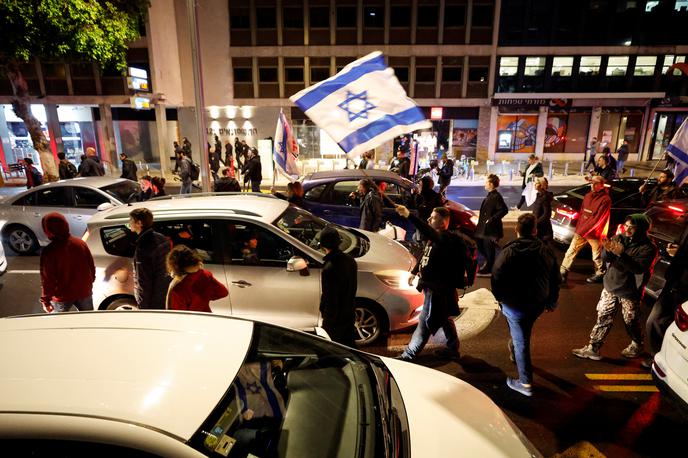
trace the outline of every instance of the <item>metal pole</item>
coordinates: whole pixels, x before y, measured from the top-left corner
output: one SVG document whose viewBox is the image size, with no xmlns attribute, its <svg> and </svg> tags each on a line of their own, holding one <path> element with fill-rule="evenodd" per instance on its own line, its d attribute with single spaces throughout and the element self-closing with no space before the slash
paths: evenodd
<svg viewBox="0 0 688 458">
<path fill-rule="evenodd" d="M 199 46 L 199 36 L 197 4 L 196 0 L 188 0 L 186 1 L 192 59 L 196 116 L 196 139 L 200 156 L 200 174 L 202 185 L 202 190 L 207 193 L 210 189 L 208 151 L 206 151 L 207 137 L 205 133 L 205 107 L 200 53 Z"/>
</svg>

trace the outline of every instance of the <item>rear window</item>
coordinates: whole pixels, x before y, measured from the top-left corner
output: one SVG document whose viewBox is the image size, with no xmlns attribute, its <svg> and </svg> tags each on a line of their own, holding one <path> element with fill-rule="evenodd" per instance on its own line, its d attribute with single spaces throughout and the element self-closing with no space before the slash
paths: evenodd
<svg viewBox="0 0 688 458">
<path fill-rule="evenodd" d="M 132 195 L 136 195 L 141 191 L 140 187 L 138 183 L 130 180 L 127 180 L 119 182 L 100 188 L 100 189 L 120 201 L 120 202 L 127 203 L 132 196 Z"/>
<path fill-rule="evenodd" d="M 687 214 L 685 211 L 677 210 L 662 206 L 654 206 L 647 210 L 646 215 L 650 217 L 652 221 L 651 235 L 667 242 L 679 243 L 686 224 Z M 682 208 L 678 206 L 674 208 Z"/>
</svg>

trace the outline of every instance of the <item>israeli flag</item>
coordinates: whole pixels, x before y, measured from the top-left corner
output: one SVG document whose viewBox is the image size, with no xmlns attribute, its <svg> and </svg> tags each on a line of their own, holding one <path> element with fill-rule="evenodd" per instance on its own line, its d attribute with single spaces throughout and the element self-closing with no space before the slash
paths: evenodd
<svg viewBox="0 0 688 458">
<path fill-rule="evenodd" d="M 431 124 L 414 101 L 407 96 L 405 91 L 395 76 L 393 69 L 386 66 L 381 52 L 377 51 L 349 64 L 336 75 L 301 91 L 290 98 L 315 124 L 327 132 L 349 156 L 356 156 L 400 135 L 424 128 L 430 128 Z"/>
<path fill-rule="evenodd" d="M 273 156 L 277 170 L 287 177 L 292 182 L 297 179 L 300 174 L 297 162 L 299 154 L 299 149 L 297 141 L 289 124 L 284 114 L 281 110 L 278 118 L 274 142 Z"/>
<path fill-rule="evenodd" d="M 674 159 L 676 164 L 675 175 L 675 183 L 679 186 L 683 185 L 688 179 L 688 117 L 682 124 L 675 134 L 667 148 L 667 153 Z"/>
</svg>

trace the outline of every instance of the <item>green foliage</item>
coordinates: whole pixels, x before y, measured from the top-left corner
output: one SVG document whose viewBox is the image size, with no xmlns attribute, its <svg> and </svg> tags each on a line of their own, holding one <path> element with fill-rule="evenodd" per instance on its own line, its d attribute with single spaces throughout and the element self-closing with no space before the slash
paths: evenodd
<svg viewBox="0 0 688 458">
<path fill-rule="evenodd" d="M 0 67 L 11 61 L 27 62 L 30 58 L 79 60 L 94 61 L 105 67 L 114 68 L 123 73 L 126 69 L 126 52 L 130 42 L 139 38 L 140 25 L 145 17 L 149 4 L 148 0 L 0 0 Z"/>
</svg>

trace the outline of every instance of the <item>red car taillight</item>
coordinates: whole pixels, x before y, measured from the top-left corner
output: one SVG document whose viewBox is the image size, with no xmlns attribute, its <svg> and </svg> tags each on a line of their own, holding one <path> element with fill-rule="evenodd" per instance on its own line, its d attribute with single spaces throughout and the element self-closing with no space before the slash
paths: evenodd
<svg viewBox="0 0 688 458">
<path fill-rule="evenodd" d="M 684 311 L 683 306 L 678 306 L 675 313 L 675 322 L 678 328 L 682 331 L 688 330 L 688 314 Z"/>
<path fill-rule="evenodd" d="M 558 208 L 555 210 L 556 214 L 569 218 L 573 220 L 577 219 L 578 215 L 578 212 L 573 211 L 569 211 L 561 208 Z"/>
</svg>

